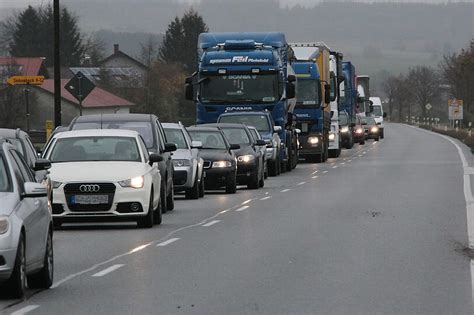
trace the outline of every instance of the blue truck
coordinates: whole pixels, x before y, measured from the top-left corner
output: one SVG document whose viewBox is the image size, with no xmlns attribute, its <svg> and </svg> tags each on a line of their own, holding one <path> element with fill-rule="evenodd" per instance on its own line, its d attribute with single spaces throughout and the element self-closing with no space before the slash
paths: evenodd
<svg viewBox="0 0 474 315">
<path fill-rule="evenodd" d="M 353 129 L 356 120 L 357 98 L 357 91 L 355 67 L 350 61 L 342 62 L 342 70 L 344 77 L 344 82 L 340 89 L 339 112 L 341 129 L 340 130 L 341 137 L 343 146 L 348 149 L 352 148 L 354 144 Z"/>
<path fill-rule="evenodd" d="M 296 103 L 295 94 L 296 77 L 290 64 L 292 51 L 287 42 L 283 33 L 273 32 L 263 32 L 247 33 L 201 33 L 198 42 L 198 71 L 186 80 L 186 98 L 195 102 L 197 109 L 197 124 L 215 123 L 221 114 L 232 111 L 267 111 L 271 112 L 275 125 L 281 127 L 278 133 L 281 140 L 280 160 L 281 172 L 295 168 L 298 160 L 297 134 L 293 112 Z"/>
</svg>

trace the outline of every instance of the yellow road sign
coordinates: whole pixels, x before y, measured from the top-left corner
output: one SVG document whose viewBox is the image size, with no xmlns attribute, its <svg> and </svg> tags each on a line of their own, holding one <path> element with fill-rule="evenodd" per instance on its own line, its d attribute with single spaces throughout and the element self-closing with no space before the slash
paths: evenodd
<svg viewBox="0 0 474 315">
<path fill-rule="evenodd" d="M 42 85 L 44 82 L 44 76 L 12 76 L 7 79 L 7 83 L 10 85 L 28 85 L 26 84 L 35 85 Z"/>
</svg>

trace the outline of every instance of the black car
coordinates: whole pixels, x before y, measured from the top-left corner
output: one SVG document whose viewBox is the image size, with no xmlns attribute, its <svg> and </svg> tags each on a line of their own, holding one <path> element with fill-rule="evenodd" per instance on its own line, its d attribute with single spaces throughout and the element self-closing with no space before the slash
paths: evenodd
<svg viewBox="0 0 474 315">
<path fill-rule="evenodd" d="M 69 126 L 69 130 L 100 129 L 124 129 L 137 131 L 142 137 L 150 153 L 155 153 L 159 154 L 163 157 L 163 161 L 157 163 L 162 178 L 161 191 L 161 200 L 163 212 L 174 209 L 174 199 L 173 178 L 174 166 L 171 156 L 173 151 L 177 149 L 176 145 L 171 143 L 167 143 L 166 136 L 162 126 L 157 116 L 150 114 L 103 114 L 99 115 L 89 115 L 76 117 Z"/>
<path fill-rule="evenodd" d="M 240 145 L 231 145 L 227 140 L 222 131 L 218 128 L 214 126 L 192 126 L 187 129 L 192 138 L 193 141 L 201 141 L 203 145 L 200 154 L 201 158 L 204 160 L 205 182 L 206 189 L 218 189 L 224 186 L 226 193 L 235 193 L 237 188 L 237 159 L 234 150 L 240 149 Z"/>
<path fill-rule="evenodd" d="M 216 126 L 223 131 L 230 144 L 238 144 L 241 148 L 235 152 L 237 159 L 237 184 L 245 184 L 250 189 L 257 189 L 264 186 L 264 176 L 265 170 L 264 165 L 265 161 L 265 157 L 260 148 L 266 145 L 265 141 L 260 139 L 255 139 L 248 127 L 242 124 L 221 123 L 217 124 L 208 124 L 211 126 Z"/>
<path fill-rule="evenodd" d="M 35 170 L 35 165 L 37 160 L 39 159 L 38 154 L 27 133 L 19 129 L 0 129 L 0 139 L 5 139 L 16 147 L 17 151 L 21 153 L 28 165 L 35 172 L 36 182 L 42 182 L 47 179 L 48 170 Z"/>
<path fill-rule="evenodd" d="M 355 125 L 355 123 L 350 122 L 350 118 L 347 112 L 343 111 L 342 110 L 339 114 L 340 138 L 341 137 L 342 144 L 346 149 L 350 149 L 353 147 L 354 143 L 353 130 L 352 130 Z"/>
</svg>

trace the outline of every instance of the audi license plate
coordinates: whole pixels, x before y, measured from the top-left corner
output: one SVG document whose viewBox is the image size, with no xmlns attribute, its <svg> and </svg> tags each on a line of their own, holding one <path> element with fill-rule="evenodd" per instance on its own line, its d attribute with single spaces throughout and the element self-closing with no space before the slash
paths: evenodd
<svg viewBox="0 0 474 315">
<path fill-rule="evenodd" d="M 104 204 L 108 204 L 108 195 L 74 195 L 72 196 L 71 197 L 71 203 L 74 204 L 86 204 L 91 205 Z"/>
</svg>

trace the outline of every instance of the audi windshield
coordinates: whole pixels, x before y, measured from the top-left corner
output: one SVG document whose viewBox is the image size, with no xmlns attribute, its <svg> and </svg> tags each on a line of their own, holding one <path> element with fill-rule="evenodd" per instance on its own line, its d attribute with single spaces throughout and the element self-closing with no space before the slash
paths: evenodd
<svg viewBox="0 0 474 315">
<path fill-rule="evenodd" d="M 62 138 L 57 140 L 53 147 L 49 158 L 52 163 L 67 162 L 109 161 L 141 162 L 141 159 L 137 143 L 135 138 L 127 137 L 76 137 L 74 138 Z"/>
<path fill-rule="evenodd" d="M 258 75 L 254 74 L 230 74 L 219 76 L 210 76 L 202 80 L 200 92 L 200 98 L 203 103 L 270 103 L 279 100 L 279 85 L 278 76 L 275 74 Z"/>
</svg>

